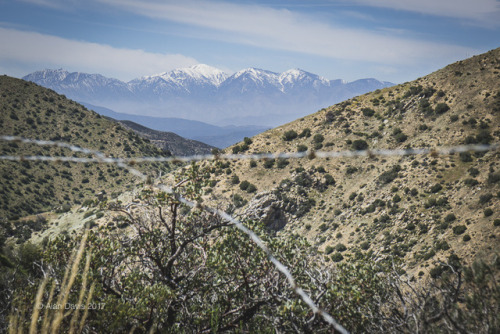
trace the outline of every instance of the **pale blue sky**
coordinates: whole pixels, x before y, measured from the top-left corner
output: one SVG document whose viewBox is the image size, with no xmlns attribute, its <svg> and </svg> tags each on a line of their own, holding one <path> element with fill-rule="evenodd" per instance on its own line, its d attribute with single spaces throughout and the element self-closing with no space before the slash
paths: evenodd
<svg viewBox="0 0 500 334">
<path fill-rule="evenodd" d="M 230 73 L 248 67 L 256 67 L 278 72 L 293 68 L 299 68 L 333 79 L 353 80 L 370 77 L 397 83 L 413 80 L 453 62 L 500 46 L 500 2 L 496 0 L 365 0 L 257 1 L 141 0 L 0 0 L 0 73 L 20 77 L 36 70 L 47 68 L 63 68 L 67 70 L 101 74 L 127 81 L 137 77 L 159 73 L 176 68 L 202 63 L 220 68 Z"/>
</svg>

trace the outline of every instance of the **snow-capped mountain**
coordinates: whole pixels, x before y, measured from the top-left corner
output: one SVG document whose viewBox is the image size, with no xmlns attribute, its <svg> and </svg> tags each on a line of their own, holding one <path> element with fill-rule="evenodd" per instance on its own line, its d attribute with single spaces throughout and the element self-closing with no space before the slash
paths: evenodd
<svg viewBox="0 0 500 334">
<path fill-rule="evenodd" d="M 348 98 L 374 90 L 392 85 L 392 83 L 379 81 L 375 79 L 362 79 L 350 83 L 340 80 L 328 80 L 315 74 L 298 69 L 293 69 L 280 73 L 254 68 L 243 69 L 231 75 L 211 66 L 200 64 L 191 67 L 178 69 L 155 75 L 138 78 L 126 83 L 115 79 L 107 78 L 99 74 L 71 73 L 64 70 L 45 70 L 32 73 L 22 78 L 54 90 L 75 100 L 92 104 L 131 114 L 168 117 L 178 117 L 222 125 L 232 124 L 239 125 L 251 124 L 273 126 L 287 122 Z"/>
</svg>

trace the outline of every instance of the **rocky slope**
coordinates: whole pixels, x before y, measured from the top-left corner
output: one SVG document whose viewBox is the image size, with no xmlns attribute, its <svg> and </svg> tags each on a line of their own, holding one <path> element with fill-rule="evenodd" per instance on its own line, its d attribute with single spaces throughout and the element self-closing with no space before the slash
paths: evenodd
<svg viewBox="0 0 500 334">
<path fill-rule="evenodd" d="M 379 258 L 391 258 L 403 263 L 409 272 L 416 277 L 425 276 L 439 262 L 453 254 L 468 261 L 500 252 L 500 198 L 499 149 L 491 151 L 441 155 L 377 156 L 345 158 L 271 160 L 206 163 L 216 179 L 211 185 L 207 198 L 218 201 L 224 198 L 236 208 L 236 212 L 248 217 L 265 219 L 271 228 L 287 234 L 299 234 L 307 236 L 324 256 L 334 262 L 353 259 L 363 253 L 370 253 Z M 500 48 L 452 65 L 414 81 L 356 97 L 256 136 L 249 141 L 230 147 L 227 151 L 251 153 L 311 151 L 315 150 L 336 151 L 360 149 L 396 149 L 416 147 L 437 147 L 479 143 L 484 144 L 499 143 L 500 136 Z"/>
</svg>

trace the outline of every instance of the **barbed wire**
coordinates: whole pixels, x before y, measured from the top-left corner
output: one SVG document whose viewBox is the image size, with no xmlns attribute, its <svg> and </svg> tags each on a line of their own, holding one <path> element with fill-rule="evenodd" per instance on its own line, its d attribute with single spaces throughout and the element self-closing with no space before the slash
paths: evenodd
<svg viewBox="0 0 500 334">
<path fill-rule="evenodd" d="M 285 275 L 293 291 L 310 307 L 314 314 L 318 314 L 329 324 L 342 334 L 350 333 L 328 313 L 320 308 L 304 290 L 299 286 L 288 268 L 276 258 L 262 240 L 250 229 L 237 219 L 223 211 L 218 209 L 211 208 L 189 200 L 177 193 L 171 187 L 161 184 L 156 186 L 161 190 L 176 197 L 179 201 L 192 208 L 202 208 L 209 212 L 217 214 L 222 218 L 230 222 L 249 237 L 258 247 L 262 249 L 278 271 Z M 10 160 L 19 161 L 28 160 L 51 161 L 92 162 L 97 162 L 114 163 L 119 167 L 127 169 L 128 171 L 137 176 L 143 181 L 147 181 L 147 176 L 136 169 L 127 164 L 125 159 L 110 158 L 98 151 L 83 148 L 66 143 L 42 140 L 37 140 L 11 136 L 1 136 L 0 139 L 6 141 L 20 142 L 45 146 L 55 146 L 69 149 L 72 151 L 95 155 L 95 158 L 54 157 L 46 156 L 33 156 L 29 157 L 17 156 L 0 156 L 0 160 Z"/>
<path fill-rule="evenodd" d="M 184 156 L 164 157 L 146 157 L 118 158 L 108 157 L 98 151 L 83 148 L 66 143 L 44 140 L 29 139 L 20 137 L 10 136 L 1 136 L 0 139 L 5 141 L 18 142 L 43 146 L 53 146 L 70 149 L 72 151 L 95 155 L 95 158 L 73 157 L 57 157 L 37 155 L 31 156 L 20 156 L 4 155 L 0 156 L 0 160 L 23 161 L 23 160 L 36 161 L 54 161 L 84 163 L 98 162 L 116 164 L 131 164 L 153 162 L 169 162 L 173 163 L 184 162 L 195 162 L 207 160 L 246 160 L 306 158 L 332 158 L 372 156 L 392 156 L 423 155 L 427 154 L 434 155 L 448 155 L 456 153 L 469 152 L 483 152 L 496 150 L 500 148 L 500 143 L 486 144 L 460 145 L 445 147 L 430 148 L 426 147 L 420 148 L 396 149 L 378 149 L 331 151 L 316 151 L 269 153 L 241 154 L 211 154 Z"/>
</svg>

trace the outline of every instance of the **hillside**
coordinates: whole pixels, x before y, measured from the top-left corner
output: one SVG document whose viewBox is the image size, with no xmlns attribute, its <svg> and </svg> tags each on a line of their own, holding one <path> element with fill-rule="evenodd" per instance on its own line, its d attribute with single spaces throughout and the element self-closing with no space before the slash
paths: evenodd
<svg viewBox="0 0 500 334">
<path fill-rule="evenodd" d="M 2 135 L 13 135 L 27 138 L 67 142 L 78 146 L 101 151 L 107 155 L 117 157 L 129 157 L 143 155 L 164 155 L 165 153 L 131 131 L 125 129 L 121 126 L 50 90 L 29 82 L 5 76 L 0 78 L 0 121 Z M 82 203 L 86 200 L 94 200 L 97 194 L 104 190 L 108 197 L 134 186 L 135 179 L 114 165 L 36 162 L 16 162 L 0 161 L 0 216 L 2 220 L 8 219 L 14 220 L 27 215 L 32 215 L 51 210 L 67 210 L 69 206 Z M 41 155 L 86 157 L 63 148 L 43 147 L 13 142 L 0 142 L 0 151 L 2 155 Z M 169 171 L 168 164 L 143 166 L 145 171 L 155 175 L 161 171 Z"/>
<path fill-rule="evenodd" d="M 212 171 L 215 178 L 210 191 L 212 200 L 224 198 L 235 206 L 238 214 L 262 219 L 272 228 L 283 234 L 298 234 L 306 236 L 329 260 L 334 262 L 347 261 L 364 253 L 401 262 L 414 277 L 426 276 L 439 261 L 444 262 L 452 253 L 468 261 L 500 252 L 500 219 L 500 186 L 499 155 L 498 151 L 474 152 L 448 155 L 382 156 L 333 159 L 306 159 L 218 162 Z M 269 152 L 293 152 L 311 150 L 335 151 L 361 149 L 395 149 L 415 147 L 436 147 L 480 143 L 499 143 L 500 136 L 500 48 L 452 65 L 411 82 L 356 97 L 253 137 L 250 141 L 228 148 L 226 152 L 260 153 Z"/>
<path fill-rule="evenodd" d="M 210 154 L 215 147 L 209 145 L 201 142 L 184 138 L 172 132 L 166 132 L 153 130 L 131 121 L 118 121 L 122 126 L 135 132 L 141 137 L 149 140 L 152 144 L 165 151 L 169 152 L 173 155 L 178 156 L 184 156 L 202 154 Z"/>
</svg>

